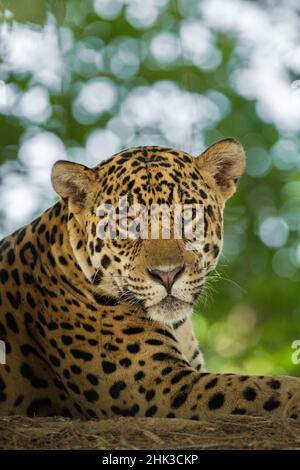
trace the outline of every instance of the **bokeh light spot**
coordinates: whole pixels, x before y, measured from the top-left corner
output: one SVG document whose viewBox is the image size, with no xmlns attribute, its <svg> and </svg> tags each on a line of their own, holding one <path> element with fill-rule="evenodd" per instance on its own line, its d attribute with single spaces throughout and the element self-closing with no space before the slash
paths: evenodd
<svg viewBox="0 0 300 470">
<path fill-rule="evenodd" d="M 259 235 L 264 244 L 271 248 L 280 247 L 285 244 L 288 238 L 289 231 L 288 226 L 284 219 L 280 217 L 269 217 L 264 220 L 261 224 L 259 228 Z"/>
</svg>

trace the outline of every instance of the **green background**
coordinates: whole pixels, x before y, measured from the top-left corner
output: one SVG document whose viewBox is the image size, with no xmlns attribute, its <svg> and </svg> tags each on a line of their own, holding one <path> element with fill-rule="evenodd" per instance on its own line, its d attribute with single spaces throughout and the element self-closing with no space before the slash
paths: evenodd
<svg viewBox="0 0 300 470">
<path fill-rule="evenodd" d="M 58 136 L 69 158 L 87 163 L 85 150 L 91 131 L 105 129 L 120 129 L 113 119 L 120 111 L 128 94 L 140 86 L 152 89 L 160 80 L 175 84 L 178 93 L 186 91 L 183 100 L 190 94 L 209 98 L 220 112 L 199 126 L 191 124 L 189 143 L 185 137 L 181 148 L 195 152 L 223 137 L 232 136 L 241 141 L 247 152 L 247 171 L 239 184 L 238 192 L 226 207 L 224 252 L 216 272 L 209 278 L 204 295 L 195 311 L 194 322 L 210 370 L 252 373 L 289 373 L 300 376 L 300 366 L 292 363 L 292 342 L 300 338 L 299 272 L 300 258 L 299 231 L 300 227 L 299 116 L 291 123 L 269 112 L 263 96 L 270 95 L 269 101 L 279 99 L 273 83 L 266 77 L 265 92 L 247 93 L 247 78 L 243 88 L 235 81 L 236 72 L 253 65 L 242 32 L 236 27 L 213 27 L 201 10 L 208 2 L 192 1 L 156 1 L 144 2 L 145 16 L 140 4 L 112 1 L 107 4 L 90 0 L 78 1 L 9 0 L 0 2 L 1 22 L 9 31 L 18 24 L 42 34 L 50 24 L 57 38 L 62 66 L 57 84 L 48 83 L 36 73 L 41 65 L 37 62 L 30 71 L 12 63 L 9 67 L 6 48 L 0 45 L 0 80 L 17 89 L 17 99 L 13 107 L 0 108 L 0 189 L 16 175 L 30 183 L 32 167 L 20 157 L 19 150 L 28 137 L 44 130 Z M 114 86 L 115 98 L 112 106 L 101 112 L 92 112 L 75 107 L 80 88 L 98 78 L 106 78 Z M 124 149 L 129 144 L 166 144 L 177 146 L 168 133 L 168 122 L 156 129 L 154 120 L 149 128 L 145 125 L 126 128 L 126 114 L 123 110 L 119 146 Z M 237 4 L 269 21 L 269 26 L 282 24 L 282 46 L 289 35 L 289 21 L 299 21 L 299 11 L 287 2 L 280 22 L 271 2 L 239 2 Z M 48 104 L 39 117 L 32 115 L 28 102 L 23 111 L 17 104 L 24 94 L 37 85 L 47 92 Z M 34 205 L 27 222 L 56 199 L 48 180 L 39 194 L 38 207 Z M 284 83 L 296 90 L 298 70 L 293 61 L 281 64 Z M 180 33 L 182 25 L 202 24 L 209 36 L 198 37 L 196 28 L 191 46 Z M 14 228 L 15 217 L 11 222 L 3 196 L 0 202 L 0 232 L 4 235 Z M 248 14 L 249 26 L 256 30 L 258 19 Z M 226 1 L 221 3 L 220 16 L 226 13 Z M 210 44 L 208 52 L 201 48 L 202 40 Z M 160 42 L 155 44 L 155 37 L 167 32 Z M 170 49 L 163 50 L 164 38 L 169 42 Z M 270 224 L 266 233 L 263 228 L 268 219 Z M 130 141 L 126 136 L 126 130 L 133 135 Z M 179 105 L 172 113 L 182 113 Z M 290 51 L 293 57 L 293 45 L 291 40 Z M 284 53 L 280 60 L 287 61 Z"/>
</svg>

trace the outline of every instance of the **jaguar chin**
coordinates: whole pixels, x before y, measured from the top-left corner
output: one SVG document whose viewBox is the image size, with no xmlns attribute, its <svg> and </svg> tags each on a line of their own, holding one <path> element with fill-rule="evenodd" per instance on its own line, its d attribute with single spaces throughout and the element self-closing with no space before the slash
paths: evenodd
<svg viewBox="0 0 300 470">
<path fill-rule="evenodd" d="M 193 308 L 193 303 L 189 303 L 181 300 L 171 295 L 167 295 L 163 300 L 152 306 L 147 308 L 147 315 L 151 320 L 156 321 L 164 322 L 169 324 L 186 319 L 187 317 L 191 315 Z"/>
</svg>

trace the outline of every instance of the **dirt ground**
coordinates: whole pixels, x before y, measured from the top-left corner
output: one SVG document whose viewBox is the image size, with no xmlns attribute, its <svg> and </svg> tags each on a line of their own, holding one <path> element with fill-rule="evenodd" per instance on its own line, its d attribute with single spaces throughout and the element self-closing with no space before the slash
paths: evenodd
<svg viewBox="0 0 300 470">
<path fill-rule="evenodd" d="M 285 418 L 279 419 L 239 416 L 225 416 L 221 418 L 201 422 L 177 419 L 133 418 L 123 418 L 101 421 L 76 421 L 60 418 L 41 418 L 7 417 L 0 418 L 0 449 L 28 450 L 37 449 L 111 450 L 164 449 L 198 450 L 205 449 L 251 449 L 255 450 L 274 449 L 300 449 L 300 421 Z"/>
</svg>

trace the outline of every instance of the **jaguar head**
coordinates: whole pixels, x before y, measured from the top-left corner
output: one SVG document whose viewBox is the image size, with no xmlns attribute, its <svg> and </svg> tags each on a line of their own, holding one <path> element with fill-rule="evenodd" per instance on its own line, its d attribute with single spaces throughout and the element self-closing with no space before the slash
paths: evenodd
<svg viewBox="0 0 300 470">
<path fill-rule="evenodd" d="M 153 320 L 175 322 L 184 319 L 192 310 L 193 304 L 201 293 L 207 275 L 216 265 L 222 248 L 223 236 L 223 212 L 225 201 L 235 193 L 236 184 L 244 169 L 245 159 L 242 146 L 233 139 L 224 139 L 211 146 L 196 158 L 176 149 L 161 147 L 141 147 L 128 149 L 114 156 L 91 169 L 75 163 L 60 161 L 55 164 L 52 173 L 52 183 L 57 193 L 68 200 L 69 210 L 74 216 L 74 227 L 70 229 L 70 238 L 76 259 L 89 282 L 101 293 L 111 296 L 142 310 Z"/>
</svg>

